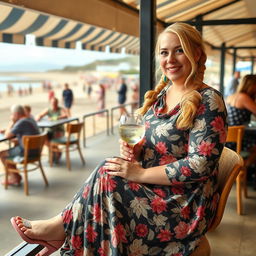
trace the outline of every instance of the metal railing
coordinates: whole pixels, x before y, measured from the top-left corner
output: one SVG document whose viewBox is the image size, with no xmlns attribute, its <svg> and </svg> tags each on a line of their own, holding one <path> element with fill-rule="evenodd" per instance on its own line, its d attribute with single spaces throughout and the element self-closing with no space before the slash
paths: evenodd
<svg viewBox="0 0 256 256">
<path fill-rule="evenodd" d="M 109 134 L 109 111 L 108 109 L 104 109 L 96 112 L 94 112 L 83 115 L 83 146 L 86 147 L 86 118 L 91 117 L 92 115 L 93 119 L 93 135 L 95 135 L 96 128 L 95 117 L 97 115 L 105 113 L 107 114 L 106 121 L 106 126 L 107 130 L 106 131 L 108 136 Z"/>
<path fill-rule="evenodd" d="M 117 106 L 111 108 L 111 133 L 114 134 L 114 114 L 113 114 L 115 110 L 122 108 L 122 107 L 131 106 L 131 114 L 133 111 L 133 105 L 135 104 L 139 104 L 139 102 L 130 102 L 132 103 L 128 103 Z"/>
</svg>

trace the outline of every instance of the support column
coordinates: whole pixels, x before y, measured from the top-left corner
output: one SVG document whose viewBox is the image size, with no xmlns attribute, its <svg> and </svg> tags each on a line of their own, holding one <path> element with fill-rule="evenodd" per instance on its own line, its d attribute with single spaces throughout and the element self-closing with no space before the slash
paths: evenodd
<svg viewBox="0 0 256 256">
<path fill-rule="evenodd" d="M 254 72 L 254 56 L 252 56 L 251 59 L 251 74 L 255 73 Z"/>
<path fill-rule="evenodd" d="M 140 3 L 140 106 L 144 101 L 144 96 L 147 91 L 153 88 L 155 83 L 154 79 L 155 75 L 155 61 L 154 57 L 155 39 L 156 12 L 156 0 L 141 0 Z"/>
<path fill-rule="evenodd" d="M 236 64 L 237 54 L 237 50 L 235 47 L 233 50 L 233 70 L 232 70 L 234 75 L 235 72 L 236 70 Z"/>
<path fill-rule="evenodd" d="M 221 56 L 220 71 L 220 86 L 219 90 L 224 96 L 224 84 L 225 68 L 225 52 L 226 48 L 225 43 L 222 43 L 221 48 Z"/>
<path fill-rule="evenodd" d="M 202 24 L 203 16 L 202 15 L 198 15 L 197 17 L 196 15 L 196 28 L 201 34 L 202 36 L 203 32 L 203 29 Z"/>
</svg>

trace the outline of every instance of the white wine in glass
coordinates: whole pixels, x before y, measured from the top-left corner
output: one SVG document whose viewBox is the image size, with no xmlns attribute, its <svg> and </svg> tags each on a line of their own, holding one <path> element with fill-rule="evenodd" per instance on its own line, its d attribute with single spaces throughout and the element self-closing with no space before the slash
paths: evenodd
<svg viewBox="0 0 256 256">
<path fill-rule="evenodd" d="M 133 114 L 126 115 L 122 115 L 120 119 L 119 130 L 119 132 L 121 139 L 125 141 L 128 145 L 133 147 L 135 145 L 140 141 L 142 140 L 145 134 L 145 126 L 143 118 L 143 116 L 138 114 L 132 113 Z"/>
</svg>

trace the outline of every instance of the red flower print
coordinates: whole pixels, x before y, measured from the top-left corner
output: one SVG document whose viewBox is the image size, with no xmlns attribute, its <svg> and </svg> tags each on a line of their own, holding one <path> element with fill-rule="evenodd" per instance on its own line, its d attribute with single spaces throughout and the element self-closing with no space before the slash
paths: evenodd
<svg viewBox="0 0 256 256">
<path fill-rule="evenodd" d="M 72 236 L 71 239 L 71 243 L 73 248 L 78 249 L 80 249 L 82 246 L 82 241 L 80 236 L 76 235 L 77 236 Z"/>
<path fill-rule="evenodd" d="M 140 237 L 145 237 L 148 233 L 148 227 L 144 224 L 138 224 L 136 227 L 136 234 Z"/>
<path fill-rule="evenodd" d="M 113 192 L 116 187 L 116 180 L 115 182 L 114 178 L 110 177 L 110 175 L 106 176 L 106 177 L 104 176 L 100 178 L 101 186 L 102 190 L 105 191 Z"/>
<path fill-rule="evenodd" d="M 83 256 L 84 250 L 82 249 L 79 249 L 75 250 L 74 256 Z"/>
<path fill-rule="evenodd" d="M 200 218 L 198 219 L 202 219 L 205 215 L 205 208 L 207 207 L 203 206 L 199 206 L 197 210 L 196 215 Z"/>
<path fill-rule="evenodd" d="M 227 135 L 227 134 L 226 130 L 222 130 L 222 132 L 221 130 L 219 134 L 220 138 L 220 142 L 222 143 L 225 143 Z"/>
<path fill-rule="evenodd" d="M 184 191 L 182 187 L 178 186 L 174 187 L 171 188 L 171 189 L 174 194 L 180 195 L 184 194 Z"/>
<path fill-rule="evenodd" d="M 167 150 L 167 148 L 165 142 L 158 142 L 155 147 L 157 152 L 159 152 L 161 154 L 166 154 Z"/>
<path fill-rule="evenodd" d="M 204 113 L 206 108 L 204 104 L 201 104 L 198 109 L 197 111 L 197 115 L 200 115 Z"/>
<path fill-rule="evenodd" d="M 72 210 L 65 210 L 62 217 L 63 221 L 63 223 L 65 223 L 69 224 L 73 217 L 73 215 Z"/>
<path fill-rule="evenodd" d="M 98 171 L 100 175 L 104 175 L 102 174 L 106 173 L 106 169 L 103 167 L 101 167 Z"/>
<path fill-rule="evenodd" d="M 202 141 L 202 142 L 198 147 L 199 154 L 206 156 L 211 156 L 212 149 L 215 147 L 215 143 L 211 143 L 206 141 Z"/>
<path fill-rule="evenodd" d="M 159 196 L 163 198 L 167 196 L 166 195 L 165 191 L 164 191 L 161 189 L 157 188 L 152 190 Z"/>
<path fill-rule="evenodd" d="M 158 214 L 166 210 L 166 201 L 159 197 L 156 197 L 152 200 L 151 205 L 153 211 L 158 213 Z"/>
<path fill-rule="evenodd" d="M 87 227 L 85 233 L 86 231 L 86 237 L 89 243 L 90 242 L 94 242 L 98 234 L 96 231 L 94 231 L 93 227 L 89 224 Z"/>
<path fill-rule="evenodd" d="M 168 164 L 173 162 L 177 160 L 176 158 L 175 158 L 171 155 L 163 155 L 160 159 L 160 163 L 158 164 L 163 165 Z"/>
<path fill-rule="evenodd" d="M 172 254 L 172 256 L 184 256 L 180 253 L 174 253 L 176 254 Z"/>
<path fill-rule="evenodd" d="M 130 189 L 134 191 L 138 191 L 140 189 L 140 185 L 138 183 L 132 182 L 128 182 L 128 185 Z"/>
<path fill-rule="evenodd" d="M 167 230 L 161 229 L 159 235 L 158 233 L 157 238 L 162 242 L 166 241 L 170 241 L 171 238 L 173 234 L 169 231 L 171 230 Z"/>
<path fill-rule="evenodd" d="M 189 219 L 190 210 L 189 206 L 186 206 L 182 208 L 181 211 L 181 216 L 185 219 Z"/>
<path fill-rule="evenodd" d="M 150 128 L 150 123 L 151 122 L 147 121 L 145 123 L 145 128 L 146 130 Z"/>
<path fill-rule="evenodd" d="M 121 242 L 127 243 L 128 242 L 126 236 L 126 232 L 123 225 L 121 224 L 117 224 L 115 228 L 114 229 L 113 235 L 112 238 L 112 243 L 114 247 L 118 247 L 116 246 Z"/>
<path fill-rule="evenodd" d="M 101 209 L 98 203 L 97 202 L 94 206 L 92 212 L 93 210 L 93 218 L 96 222 L 100 222 L 101 218 Z"/>
<path fill-rule="evenodd" d="M 184 166 L 181 167 L 181 172 L 184 176 L 188 177 L 192 175 L 190 174 L 192 174 L 190 169 L 188 167 Z"/>
<path fill-rule="evenodd" d="M 183 222 L 179 222 L 179 223 L 174 229 L 175 233 L 176 233 L 175 237 L 178 239 L 182 239 L 186 237 L 187 234 L 189 229 L 189 225 L 187 223 Z"/>
<path fill-rule="evenodd" d="M 108 256 L 109 254 L 109 249 L 110 251 L 109 245 L 109 241 L 105 240 L 104 239 L 101 243 L 101 248 L 98 249 L 99 256 Z"/>
<path fill-rule="evenodd" d="M 82 196 L 82 197 L 86 199 L 88 196 L 90 190 L 90 186 L 88 185 L 86 186 L 85 186 Z"/>
<path fill-rule="evenodd" d="M 212 126 L 214 131 L 220 131 L 224 130 L 224 124 L 223 117 L 222 119 L 219 115 L 218 117 L 214 117 L 216 118 L 210 123 Z"/>
</svg>

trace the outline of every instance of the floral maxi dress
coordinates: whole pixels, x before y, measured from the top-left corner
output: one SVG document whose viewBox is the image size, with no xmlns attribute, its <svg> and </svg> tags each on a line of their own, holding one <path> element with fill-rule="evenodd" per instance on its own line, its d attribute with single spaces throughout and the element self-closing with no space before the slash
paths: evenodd
<svg viewBox="0 0 256 256">
<path fill-rule="evenodd" d="M 160 94 L 156 102 L 145 115 L 146 129 L 142 153 L 142 167 L 147 168 L 162 165 L 166 166 L 165 170 L 170 182 L 169 186 L 134 183 L 120 177 L 110 176 L 103 167 L 104 161 L 95 169 L 72 201 L 62 212 L 64 227 L 67 236 L 60 255 L 121 256 L 141 256 L 145 255 L 182 256 L 189 255 L 195 250 L 200 238 L 207 230 L 214 215 L 219 197 L 216 184 L 218 162 L 226 137 L 226 110 L 222 97 L 219 92 L 212 88 L 206 88 L 199 91 L 202 97 L 192 128 L 186 130 L 176 129 L 176 122 L 179 115 L 179 104 L 167 114 L 162 113 L 165 103 L 165 89 Z"/>
</svg>

